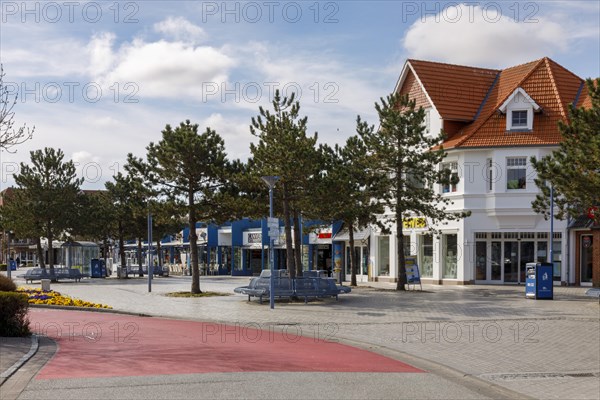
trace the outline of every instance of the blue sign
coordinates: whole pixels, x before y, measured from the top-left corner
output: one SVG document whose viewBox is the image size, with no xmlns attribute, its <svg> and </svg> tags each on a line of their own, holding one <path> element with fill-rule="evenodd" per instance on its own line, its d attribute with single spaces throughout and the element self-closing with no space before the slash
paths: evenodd
<svg viewBox="0 0 600 400">
<path fill-rule="evenodd" d="M 421 285 L 420 276 L 419 270 L 416 257 L 408 256 L 405 259 L 405 273 L 406 271 L 407 284 L 411 284 L 415 285 L 417 284 Z"/>
<path fill-rule="evenodd" d="M 553 265 L 550 263 L 526 263 L 526 298 L 543 299 L 553 299 Z"/>
<path fill-rule="evenodd" d="M 11 271 L 15 271 L 17 270 L 17 266 L 16 261 L 12 260 L 9 261 L 10 269 Z"/>
<path fill-rule="evenodd" d="M 537 299 L 553 299 L 553 265 L 550 263 L 538 263 L 536 270 L 537 291 L 536 296 Z"/>
</svg>

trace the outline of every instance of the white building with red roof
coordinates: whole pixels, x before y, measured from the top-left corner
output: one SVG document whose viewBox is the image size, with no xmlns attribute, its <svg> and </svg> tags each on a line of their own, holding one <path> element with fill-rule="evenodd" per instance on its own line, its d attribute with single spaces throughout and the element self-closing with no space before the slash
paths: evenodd
<svg viewBox="0 0 600 400">
<path fill-rule="evenodd" d="M 439 226 L 442 234 L 438 237 L 430 235 L 427 228 L 414 220 L 405 221 L 405 234 L 410 244 L 410 254 L 417 257 L 423 283 L 447 284 L 486 283 L 525 283 L 525 263 L 553 261 L 555 283 L 591 284 L 592 237 L 583 231 L 569 230 L 566 221 L 554 220 L 554 237 L 550 237 L 550 222 L 532 210 L 531 204 L 539 190 L 534 182 L 535 172 L 530 163 L 530 156 L 540 158 L 555 150 L 562 139 L 557 124 L 559 120 L 567 122 L 569 104 L 584 105 L 588 98 L 584 80 L 547 58 L 500 70 L 471 67 L 416 60 L 406 60 L 395 90 L 412 98 L 427 111 L 426 128 L 434 134 L 443 129 L 447 135 L 444 146 L 448 153 L 443 167 L 453 169 L 461 179 L 456 186 L 441 186 L 437 189 L 454 202 L 450 210 L 470 210 L 471 217 Z M 397 267 L 394 235 L 385 235 L 371 227 L 369 247 L 360 247 L 361 260 L 367 260 L 371 268 L 358 268 L 362 273 L 358 280 L 397 280 Z"/>
</svg>

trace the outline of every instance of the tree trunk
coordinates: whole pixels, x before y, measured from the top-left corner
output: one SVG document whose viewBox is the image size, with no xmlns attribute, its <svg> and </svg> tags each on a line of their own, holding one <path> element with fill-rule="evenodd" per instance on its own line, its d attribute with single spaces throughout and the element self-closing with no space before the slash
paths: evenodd
<svg viewBox="0 0 600 400">
<path fill-rule="evenodd" d="M 54 266 L 53 241 L 53 236 L 50 228 L 47 232 L 48 248 L 48 262 L 50 269 L 49 273 L 52 278 L 51 280 L 54 282 L 56 281 L 55 275 Z"/>
<path fill-rule="evenodd" d="M 142 277 L 144 276 L 143 271 L 143 260 L 142 253 L 143 255 L 142 244 L 142 238 L 138 238 L 138 244 L 137 248 L 138 258 L 138 265 L 139 269 L 138 272 L 140 277 Z"/>
<path fill-rule="evenodd" d="M 351 271 L 351 286 L 357 286 L 357 281 L 356 277 L 357 273 L 357 262 L 355 253 L 354 248 L 354 227 L 352 223 L 348 224 L 349 234 L 350 257 Z"/>
<path fill-rule="evenodd" d="M 105 236 L 103 239 L 103 256 L 105 269 L 108 273 L 108 261 L 107 263 L 108 257 L 108 246 L 107 239 Z"/>
<path fill-rule="evenodd" d="M 124 231 L 123 226 L 121 221 L 119 221 L 118 226 L 119 242 L 119 246 L 120 264 L 121 268 L 127 268 L 126 261 L 125 253 L 124 240 Z"/>
<path fill-rule="evenodd" d="M 398 274 L 398 278 L 396 290 L 406 290 L 406 272 L 405 268 L 406 266 L 404 250 L 403 223 L 402 216 L 402 212 L 396 211 L 396 234 L 397 240 Z"/>
<path fill-rule="evenodd" d="M 162 271 L 163 261 L 161 251 L 161 243 L 160 239 L 158 239 L 156 240 L 157 252 L 158 266 L 159 266 Z"/>
<path fill-rule="evenodd" d="M 43 250 L 41 244 L 41 239 L 38 235 L 35 238 L 36 247 L 38 255 L 39 265 L 39 267 L 45 269 L 46 266 L 44 258 Z"/>
<path fill-rule="evenodd" d="M 295 209 L 293 213 L 294 235 L 294 252 L 296 267 L 296 276 L 300 277 L 303 276 L 302 251 L 302 239 L 301 241 L 302 234 L 300 222 L 299 212 Z"/>
<path fill-rule="evenodd" d="M 188 222 L 189 228 L 189 240 L 191 261 L 192 273 L 192 278 L 191 293 L 196 294 L 201 293 L 200 286 L 200 280 L 198 260 L 197 235 L 195 227 L 196 225 L 196 220 L 194 202 L 194 192 L 189 190 L 188 194 L 189 218 Z"/>
<path fill-rule="evenodd" d="M 288 189 L 286 184 L 283 184 L 283 207 L 284 211 L 285 233 L 287 268 L 290 275 L 290 278 L 294 279 L 296 276 L 295 260 L 294 256 L 292 243 L 291 224 L 291 214 Z"/>
</svg>

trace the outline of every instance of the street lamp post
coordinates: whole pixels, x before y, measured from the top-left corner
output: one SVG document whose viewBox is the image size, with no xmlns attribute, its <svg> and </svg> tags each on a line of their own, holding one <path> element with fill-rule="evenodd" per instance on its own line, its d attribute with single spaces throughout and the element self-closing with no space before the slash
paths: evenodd
<svg viewBox="0 0 600 400">
<path fill-rule="evenodd" d="M 7 234 L 7 248 L 8 252 L 7 261 L 7 276 L 10 280 L 11 278 L 11 259 L 10 254 L 11 256 L 10 249 L 11 231 L 8 231 Z"/>
<path fill-rule="evenodd" d="M 148 211 L 148 292 L 152 291 L 153 268 L 152 247 L 152 214 Z"/>
<path fill-rule="evenodd" d="M 274 247 L 274 236 L 269 232 L 269 253 L 270 275 L 270 308 L 274 309 Z M 273 220 L 273 190 L 276 184 L 280 177 L 276 176 L 263 176 L 262 178 L 264 182 L 268 185 L 269 189 L 269 220 Z M 269 231 L 272 229 L 269 227 Z"/>
</svg>

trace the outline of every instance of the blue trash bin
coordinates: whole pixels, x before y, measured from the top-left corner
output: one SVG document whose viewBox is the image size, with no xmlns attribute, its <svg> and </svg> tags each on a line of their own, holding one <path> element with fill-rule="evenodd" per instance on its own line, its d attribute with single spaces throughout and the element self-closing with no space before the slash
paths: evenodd
<svg viewBox="0 0 600 400">
<path fill-rule="evenodd" d="M 16 261 L 12 260 L 9 261 L 10 266 L 10 270 L 12 271 L 16 271 L 17 269 L 17 265 Z"/>
<path fill-rule="evenodd" d="M 94 278 L 104 278 L 106 275 L 106 270 L 103 259 L 92 259 L 91 262 L 91 277 Z"/>
</svg>

